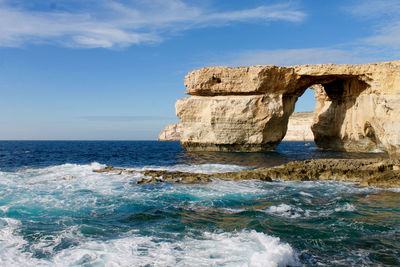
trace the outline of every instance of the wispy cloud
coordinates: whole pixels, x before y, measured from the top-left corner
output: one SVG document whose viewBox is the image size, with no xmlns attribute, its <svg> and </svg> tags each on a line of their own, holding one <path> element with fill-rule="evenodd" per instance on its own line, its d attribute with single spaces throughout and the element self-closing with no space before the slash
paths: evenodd
<svg viewBox="0 0 400 267">
<path fill-rule="evenodd" d="M 255 50 L 239 52 L 227 56 L 219 62 L 212 62 L 208 65 L 246 66 L 253 65 L 273 65 L 284 66 L 310 64 L 325 64 L 329 63 L 340 64 L 358 64 L 386 60 L 368 49 L 358 47 L 349 49 L 339 48 L 316 48 L 294 49 L 264 50 Z"/>
<path fill-rule="evenodd" d="M 400 7 L 400 1 L 396 0 L 357 0 L 350 2 L 351 4 L 344 7 L 345 10 L 355 16 L 367 19 L 385 17 L 386 19 L 390 19 L 394 17 L 399 17 Z"/>
<path fill-rule="evenodd" d="M 367 42 L 374 45 L 380 45 L 392 47 L 396 49 L 398 51 L 400 51 L 400 18 L 399 21 L 394 24 L 384 26 L 384 27 L 380 28 L 376 34 L 365 39 L 365 42 Z"/>
<path fill-rule="evenodd" d="M 394 55 L 398 55 L 400 51 L 399 47 L 400 43 L 400 0 L 358 0 L 352 2 L 351 6 L 346 6 L 345 10 L 354 16 L 362 19 L 369 20 L 371 23 L 372 35 L 362 40 L 366 45 L 371 45 L 394 48 Z"/>
<path fill-rule="evenodd" d="M 360 20 L 369 25 L 371 30 L 370 35 L 360 39 L 353 40 L 345 44 L 337 44 L 332 47 L 325 47 L 294 49 L 263 50 L 241 51 L 231 55 L 227 55 L 218 62 L 212 62 L 208 65 L 228 65 L 232 66 L 261 65 L 273 64 L 282 66 L 308 64 L 322 64 L 326 63 L 345 64 L 357 64 L 397 59 L 400 55 L 400 0 L 352 0 L 341 10 Z"/>
<path fill-rule="evenodd" d="M 360 59 L 358 58 L 349 51 L 327 48 L 308 48 L 304 49 L 290 49 L 272 50 L 246 51 L 236 55 L 229 65 L 239 66 L 240 65 L 276 65 L 285 66 L 292 65 L 313 64 L 336 63 L 334 64 L 349 63 L 360 63 Z"/>
<path fill-rule="evenodd" d="M 276 21 L 301 22 L 306 17 L 305 13 L 288 3 L 266 6 L 260 6 L 250 9 L 234 10 L 221 12 L 208 6 L 197 6 L 189 4 L 181 0 L 163 0 L 120 2 L 116 0 L 110 0 L 88 1 L 92 4 L 90 8 L 76 7 L 66 1 L 55 2 L 59 5 L 49 2 L 50 8 L 43 8 L 43 0 L 41 8 L 35 8 L 34 4 L 27 2 L 4 0 L 0 0 L 0 46 L 19 46 L 32 43 L 57 43 L 64 46 L 79 47 L 100 47 L 107 48 L 128 46 L 134 44 L 153 42 L 158 42 L 167 37 L 169 33 L 202 27 L 221 26 L 236 22 L 256 22 L 263 21 L 267 22 Z M 77 1 L 69 1 L 73 4 Z"/>
</svg>

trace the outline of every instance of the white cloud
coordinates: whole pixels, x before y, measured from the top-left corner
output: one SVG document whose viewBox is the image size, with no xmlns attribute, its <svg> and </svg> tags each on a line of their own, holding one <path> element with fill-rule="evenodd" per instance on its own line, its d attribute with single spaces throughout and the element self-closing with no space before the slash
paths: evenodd
<svg viewBox="0 0 400 267">
<path fill-rule="evenodd" d="M 208 62 L 208 65 L 249 66 L 247 65 L 276 65 L 283 66 L 309 64 L 324 64 L 328 63 L 343 64 L 359 64 L 372 62 L 387 61 L 397 59 L 400 55 L 400 0 L 352 0 L 342 9 L 345 13 L 350 14 L 370 26 L 371 32 L 366 37 L 341 44 L 334 44 L 330 46 L 313 48 L 264 50 L 259 50 L 239 51 L 225 55 L 217 55 L 212 58 L 219 58 L 217 62 Z"/>
<path fill-rule="evenodd" d="M 364 40 L 366 42 L 375 45 L 380 45 L 392 47 L 396 49 L 397 50 L 399 50 L 400 44 L 400 19 L 397 23 L 388 25 L 385 26 L 380 28 L 376 34 L 369 37 Z"/>
<path fill-rule="evenodd" d="M 20 46 L 28 43 L 59 43 L 66 46 L 85 47 L 101 47 L 106 48 L 121 47 L 148 42 L 159 42 L 170 33 L 194 28 L 225 25 L 233 22 L 270 21 L 281 21 L 298 22 L 304 20 L 306 15 L 289 4 L 283 4 L 267 6 L 261 6 L 250 9 L 220 12 L 207 7 L 196 6 L 190 5 L 180 0 L 164 0 L 142 1 L 123 3 L 113 0 L 91 1 L 93 7 L 79 10 L 69 8 L 37 11 L 27 4 L 11 5 L 12 1 L 0 0 L 0 46 Z M 61 1 L 64 5 L 68 5 L 66 1 Z"/>
<path fill-rule="evenodd" d="M 382 48 L 386 47 L 395 48 L 392 52 L 393 56 L 398 56 L 400 52 L 399 46 L 400 44 L 400 0 L 365 0 L 361 1 L 359 0 L 352 3 L 352 5 L 346 7 L 345 10 L 351 14 L 357 17 L 368 20 L 371 24 L 372 32 L 370 36 L 360 41 L 367 45 L 374 45 Z"/>
<path fill-rule="evenodd" d="M 397 17 L 398 18 L 400 10 L 400 0 L 358 0 L 352 2 L 351 5 L 345 7 L 345 10 L 355 16 L 361 17 L 367 19 L 376 18 L 381 17 L 379 18 L 385 17 L 385 19 L 389 19 L 393 17 Z"/>
<path fill-rule="evenodd" d="M 308 48 L 304 49 L 290 49 L 246 51 L 241 53 L 237 53 L 233 56 L 231 56 L 224 62 L 214 63 L 210 65 L 248 66 L 249 65 L 275 65 L 284 66 L 308 64 L 324 64 L 328 63 L 343 64 L 357 64 L 376 61 L 377 58 L 371 56 L 361 55 L 356 49 L 352 50 L 347 50 L 331 48 Z"/>
</svg>

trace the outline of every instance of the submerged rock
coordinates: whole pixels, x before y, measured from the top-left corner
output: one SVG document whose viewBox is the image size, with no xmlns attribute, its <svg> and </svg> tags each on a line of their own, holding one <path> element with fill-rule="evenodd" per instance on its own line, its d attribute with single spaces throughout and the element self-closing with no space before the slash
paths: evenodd
<svg viewBox="0 0 400 267">
<path fill-rule="evenodd" d="M 93 170 L 96 172 L 108 172 L 117 171 L 129 173 L 141 173 L 146 177 L 137 181 L 137 184 L 143 184 L 163 182 L 178 183 L 204 183 L 211 182 L 213 178 L 236 181 L 256 179 L 270 182 L 278 179 L 286 181 L 305 181 L 328 180 L 356 182 L 361 186 L 374 186 L 384 188 L 391 188 L 400 187 L 400 162 L 396 160 L 386 159 L 312 159 L 314 160 L 295 161 L 271 168 L 264 168 L 235 172 L 231 172 L 208 174 L 161 170 L 152 170 L 138 171 L 120 168 L 116 168 L 111 166 L 98 170 Z"/>
</svg>

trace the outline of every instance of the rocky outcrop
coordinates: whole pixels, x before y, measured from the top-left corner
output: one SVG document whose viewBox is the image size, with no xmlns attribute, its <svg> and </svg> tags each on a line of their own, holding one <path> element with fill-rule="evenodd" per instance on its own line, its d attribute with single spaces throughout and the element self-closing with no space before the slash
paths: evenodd
<svg viewBox="0 0 400 267">
<path fill-rule="evenodd" d="M 171 124 L 166 126 L 159 135 L 158 140 L 159 141 L 180 141 L 181 136 L 182 128 L 180 123 L 174 123 L 176 124 Z"/>
<path fill-rule="evenodd" d="M 308 87 L 313 87 L 316 91 L 317 104 L 312 129 L 317 146 L 339 150 L 352 151 L 366 151 L 381 149 L 393 154 L 400 154 L 400 60 L 391 62 L 356 65 L 337 65 L 331 64 L 294 66 L 290 67 L 260 66 L 230 68 L 226 67 L 213 67 L 196 70 L 188 74 L 185 79 L 186 93 L 192 96 L 178 100 L 175 106 L 177 115 L 181 119 L 182 131 L 180 142 L 186 150 L 227 151 L 251 151 L 272 150 L 280 143 L 286 133 L 289 116 L 293 113 L 295 103 Z"/>
<path fill-rule="evenodd" d="M 204 183 L 211 182 L 214 178 L 238 181 L 243 180 L 259 180 L 271 182 L 278 179 L 286 181 L 304 181 L 329 180 L 355 182 L 362 186 L 374 186 L 384 188 L 396 188 L 400 187 L 400 162 L 396 160 L 386 159 L 315 159 L 303 161 L 295 161 L 271 168 L 264 168 L 235 172 L 231 172 L 208 174 L 161 170 L 154 170 L 138 171 L 120 168 L 111 167 L 111 166 L 98 170 L 93 170 L 96 172 L 109 172 L 117 174 L 128 173 L 140 173 L 146 176 L 135 183 L 139 184 L 156 183 L 160 182 L 181 183 Z"/>
<path fill-rule="evenodd" d="M 283 140 L 284 141 L 313 141 L 314 137 L 311 128 L 313 121 L 314 116 L 313 112 L 294 112 L 289 118 L 286 135 L 285 136 Z"/>
</svg>

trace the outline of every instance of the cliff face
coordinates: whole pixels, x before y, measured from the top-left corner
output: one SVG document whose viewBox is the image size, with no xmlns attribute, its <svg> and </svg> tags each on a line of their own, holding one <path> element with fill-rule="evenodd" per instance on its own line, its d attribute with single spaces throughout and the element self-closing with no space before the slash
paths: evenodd
<svg viewBox="0 0 400 267">
<path fill-rule="evenodd" d="M 314 141 L 314 137 L 311 128 L 313 121 L 314 116 L 313 112 L 294 112 L 289 118 L 287 130 L 286 134 L 283 141 Z M 180 141 L 181 135 L 183 130 L 180 122 L 175 124 L 167 125 L 161 132 L 158 137 L 158 141 Z"/>
<path fill-rule="evenodd" d="M 295 102 L 311 85 L 316 91 L 317 104 L 312 129 L 316 143 L 319 147 L 351 151 L 369 151 L 379 148 L 395 154 L 400 152 L 400 60 L 391 62 L 357 65 L 335 65 L 331 64 L 292 66 L 294 67 L 257 66 L 232 68 L 226 67 L 214 67 L 195 70 L 185 77 L 186 93 L 192 96 L 178 100 L 175 106 L 177 115 L 182 121 L 181 145 L 189 150 L 214 150 L 257 151 L 274 149 L 286 134 L 288 120 L 294 109 Z"/>
</svg>

